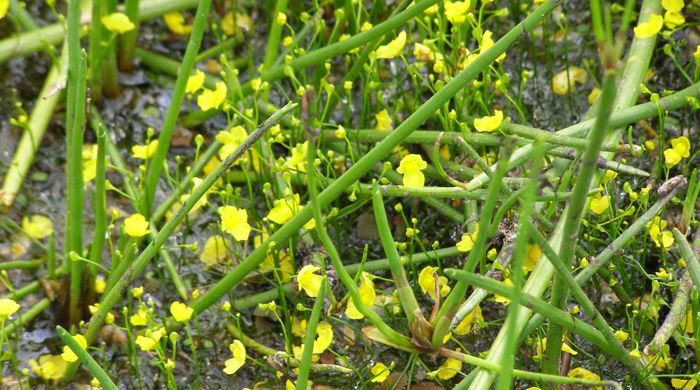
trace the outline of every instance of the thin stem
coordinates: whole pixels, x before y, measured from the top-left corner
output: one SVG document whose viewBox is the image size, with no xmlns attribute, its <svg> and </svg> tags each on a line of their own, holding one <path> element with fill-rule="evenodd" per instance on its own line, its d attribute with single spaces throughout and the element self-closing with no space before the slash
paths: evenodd
<svg viewBox="0 0 700 390">
<path fill-rule="evenodd" d="M 316 328 L 319 322 L 321 311 L 324 303 L 327 283 L 322 283 L 312 309 L 311 315 L 307 325 L 306 334 L 302 356 L 299 366 L 299 375 L 297 379 L 296 388 L 298 390 L 303 390 L 307 389 L 307 384 L 309 377 L 316 333 Z"/>
</svg>

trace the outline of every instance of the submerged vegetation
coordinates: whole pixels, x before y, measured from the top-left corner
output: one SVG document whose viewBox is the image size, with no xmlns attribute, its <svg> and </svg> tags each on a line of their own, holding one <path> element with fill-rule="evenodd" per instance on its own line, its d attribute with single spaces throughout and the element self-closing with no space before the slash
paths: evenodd
<svg viewBox="0 0 700 390">
<path fill-rule="evenodd" d="M 700 85 L 700 2 L 696 0 L 557 1 L 478 0 L 324 1 L 170 0 L 38 1 L 0 0 L 0 61 L 7 77 L 0 81 L 0 170 L 5 178 L 0 193 L 0 341 L 3 387 L 14 388 L 218 388 L 453 388 L 466 389 L 613 388 L 694 389 L 700 379 L 700 327 L 693 326 L 700 312 L 700 237 L 697 218 Z"/>
</svg>

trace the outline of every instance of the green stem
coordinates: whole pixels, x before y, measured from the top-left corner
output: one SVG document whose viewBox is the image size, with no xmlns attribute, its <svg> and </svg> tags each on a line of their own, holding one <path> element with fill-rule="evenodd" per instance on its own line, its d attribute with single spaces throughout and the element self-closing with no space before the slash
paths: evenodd
<svg viewBox="0 0 700 390">
<path fill-rule="evenodd" d="M 75 354 L 78 358 L 86 367 L 93 376 L 98 379 L 103 389 L 112 390 L 117 390 L 118 388 L 107 374 L 91 356 L 87 351 L 80 346 L 70 333 L 60 326 L 56 326 L 56 331 L 61 339 Z"/>
<path fill-rule="evenodd" d="M 91 279 L 94 278 L 98 268 L 96 264 L 101 264 L 107 226 L 106 191 L 105 187 L 106 179 L 106 165 L 105 138 L 109 136 L 106 133 L 106 129 L 101 122 L 96 132 L 97 144 L 96 170 L 95 181 L 94 215 L 95 221 L 93 238 L 90 250 L 90 261 L 95 265 L 90 265 Z"/>
<path fill-rule="evenodd" d="M 125 13 L 135 26 L 133 30 L 127 32 L 121 35 L 120 40 L 119 69 L 126 72 L 130 72 L 133 68 L 134 51 L 136 46 L 140 24 L 139 6 L 140 0 L 126 0 L 125 5 Z"/>
<path fill-rule="evenodd" d="M 167 110 L 158 140 L 158 146 L 151 160 L 145 181 L 145 193 L 141 210 L 143 215 L 150 215 L 151 208 L 159 178 L 165 162 L 170 145 L 173 132 L 179 116 L 180 110 L 185 94 L 185 87 L 194 67 L 195 61 L 207 23 L 208 15 L 212 0 L 201 0 L 198 5 L 193 28 L 177 79 L 173 88 L 171 100 Z"/>
<path fill-rule="evenodd" d="M 298 390 L 306 390 L 309 377 L 316 333 L 316 328 L 319 322 L 321 312 L 325 299 L 326 289 L 327 283 L 322 283 L 315 301 L 312 310 L 307 326 L 303 352 L 299 367 L 299 375 L 297 379 L 296 388 Z"/>
</svg>

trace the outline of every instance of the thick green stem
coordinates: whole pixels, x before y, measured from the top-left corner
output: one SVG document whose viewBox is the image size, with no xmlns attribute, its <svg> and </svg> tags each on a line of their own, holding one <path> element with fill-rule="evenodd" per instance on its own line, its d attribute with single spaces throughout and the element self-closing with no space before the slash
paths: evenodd
<svg viewBox="0 0 700 390">
<path fill-rule="evenodd" d="M 302 356 L 299 366 L 299 375 L 297 379 L 296 388 L 298 390 L 306 390 L 309 377 L 316 333 L 316 328 L 319 322 L 320 316 L 325 298 L 327 283 L 322 283 L 312 309 L 312 312 L 307 325 L 306 334 Z"/>
<path fill-rule="evenodd" d="M 138 36 L 140 25 L 140 21 L 139 6 L 140 0 L 126 0 L 125 5 L 125 13 L 127 16 L 136 27 L 134 29 L 123 34 L 120 38 L 119 69 L 125 72 L 130 72 L 133 68 L 134 53 Z"/>
</svg>

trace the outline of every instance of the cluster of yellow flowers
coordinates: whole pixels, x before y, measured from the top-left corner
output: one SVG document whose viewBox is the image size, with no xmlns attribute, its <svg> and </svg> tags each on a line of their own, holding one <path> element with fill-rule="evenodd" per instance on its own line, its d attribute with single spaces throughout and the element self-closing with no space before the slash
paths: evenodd
<svg viewBox="0 0 700 390">
<path fill-rule="evenodd" d="M 635 36 L 640 39 L 643 39 L 652 37 L 659 33 L 664 26 L 667 28 L 672 30 L 685 23 L 685 18 L 681 12 L 685 5 L 683 0 L 662 0 L 662 5 L 665 11 L 663 18 L 661 15 L 655 14 L 650 15 L 647 21 L 639 23 L 634 29 Z"/>
</svg>

